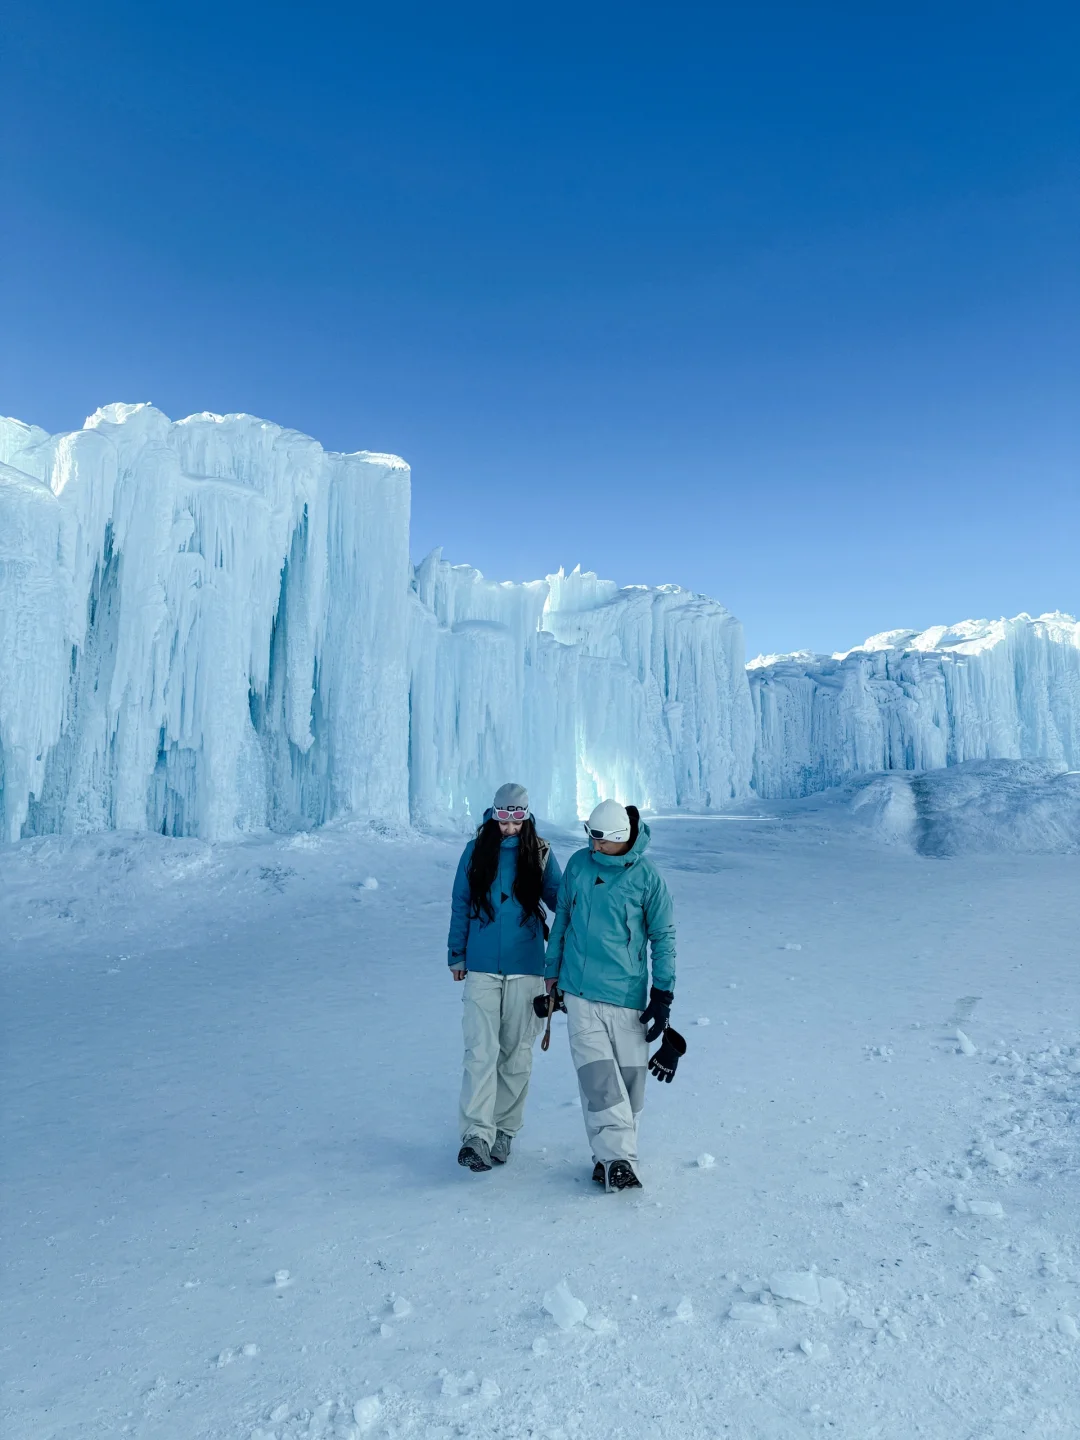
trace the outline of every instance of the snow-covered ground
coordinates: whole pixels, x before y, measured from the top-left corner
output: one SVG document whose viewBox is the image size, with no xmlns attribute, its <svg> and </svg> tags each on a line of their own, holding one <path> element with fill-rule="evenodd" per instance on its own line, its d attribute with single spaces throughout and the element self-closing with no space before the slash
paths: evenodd
<svg viewBox="0 0 1080 1440">
<path fill-rule="evenodd" d="M 445 970 L 446 900 L 461 840 L 350 826 L 221 846 L 145 834 L 39 838 L 2 849 L 4 1282 L 2 1432 L 8 1440 L 233 1440 L 332 1437 L 681 1437 L 1003 1440 L 1080 1434 L 1080 1020 L 1076 1017 L 1080 856 L 1003 853 L 930 858 L 911 846 L 910 795 L 877 788 L 700 819 L 657 820 L 654 851 L 677 898 L 680 955 L 675 1017 L 690 1050 L 672 1086 L 650 1085 L 642 1130 L 644 1192 L 607 1196 L 595 1190 L 563 1031 L 537 1060 L 525 1129 L 507 1168 L 478 1177 L 455 1166 L 460 994 Z M 564 1331 L 542 1306 L 563 1279 L 588 1315 Z"/>
</svg>

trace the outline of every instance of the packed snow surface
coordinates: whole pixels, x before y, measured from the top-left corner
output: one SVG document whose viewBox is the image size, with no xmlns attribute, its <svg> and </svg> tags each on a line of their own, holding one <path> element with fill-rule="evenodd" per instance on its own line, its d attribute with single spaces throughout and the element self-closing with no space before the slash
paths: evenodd
<svg viewBox="0 0 1080 1440">
<path fill-rule="evenodd" d="M 246 415 L 196 415 L 175 423 L 150 405 L 111 405 L 95 413 L 80 432 L 51 436 L 15 421 L 0 421 L 0 814 L 5 838 L 114 828 L 219 838 L 263 828 L 303 829 L 349 814 L 391 823 L 476 818 L 505 777 L 529 772 L 534 809 L 567 824 L 612 793 L 643 806 L 716 808 L 749 793 L 754 728 L 739 623 L 716 602 L 670 587 L 621 589 L 581 570 L 525 585 L 495 584 L 434 554 L 414 572 L 409 561 L 409 469 L 396 456 L 329 453 L 309 437 Z"/>
<path fill-rule="evenodd" d="M 221 845 L 144 833 L 34 838 L 0 849 L 2 1145 L 5 1191 L 0 1430 L 7 1440 L 456 1440 L 719 1440 L 1073 1440 L 1080 1431 L 1080 1033 L 1076 1013 L 1078 856 L 999 852 L 929 858 L 883 823 L 888 807 L 854 787 L 825 796 L 653 823 L 654 855 L 673 889 L 681 948 L 674 1018 L 690 1045 L 672 1086 L 649 1083 L 641 1130 L 643 1192 L 606 1195 L 594 1184 L 561 1017 L 548 1054 L 538 1052 L 524 1126 L 507 1167 L 477 1176 L 456 1166 L 461 993 L 444 966 L 449 890 L 462 839 L 348 824 Z M 564 863 L 574 837 L 549 832 Z"/>
</svg>

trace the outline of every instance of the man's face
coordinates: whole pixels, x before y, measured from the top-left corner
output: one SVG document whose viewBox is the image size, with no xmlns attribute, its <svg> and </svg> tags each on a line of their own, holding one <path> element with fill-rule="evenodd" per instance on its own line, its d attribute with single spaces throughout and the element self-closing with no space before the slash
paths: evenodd
<svg viewBox="0 0 1080 1440">
<path fill-rule="evenodd" d="M 523 822 L 509 820 L 507 821 L 498 821 L 501 837 L 506 838 L 519 835 L 522 828 Z"/>
<path fill-rule="evenodd" d="M 630 847 L 629 841 L 620 842 L 609 840 L 593 839 L 591 843 L 596 851 L 605 855 L 618 856 L 626 853 Z"/>
</svg>

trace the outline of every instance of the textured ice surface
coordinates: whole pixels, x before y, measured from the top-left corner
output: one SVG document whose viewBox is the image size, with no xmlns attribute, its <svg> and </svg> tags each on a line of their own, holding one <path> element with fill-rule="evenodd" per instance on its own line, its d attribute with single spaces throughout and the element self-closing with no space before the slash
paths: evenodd
<svg viewBox="0 0 1080 1440">
<path fill-rule="evenodd" d="M 1080 622 L 1056 612 L 1034 619 L 1024 614 L 1010 620 L 972 621 L 922 632 L 896 631 L 875 636 L 850 652 L 828 656 L 807 653 L 757 658 L 748 666 L 757 730 L 753 788 L 761 797 L 795 797 L 823 790 L 859 773 L 893 770 L 931 770 L 972 760 L 1044 758 L 1066 769 L 1080 769 Z"/>
<path fill-rule="evenodd" d="M 609 794 L 645 806 L 714 807 L 749 793 L 753 723 L 739 623 L 717 603 L 673 588 L 621 590 L 580 571 L 525 585 L 497 584 L 433 555 L 413 573 L 409 559 L 410 470 L 395 456 L 329 453 L 311 438 L 246 415 L 197 415 L 175 423 L 150 405 L 111 405 L 95 413 L 79 433 L 52 436 L 16 421 L 0 421 L 0 815 L 3 837 L 114 828 L 218 838 L 258 828 L 301 829 L 351 814 L 391 823 L 475 818 L 507 776 L 527 779 L 537 813 L 567 823 Z"/>
<path fill-rule="evenodd" d="M 673 587 L 621 589 L 580 570 L 525 584 L 495 584 L 470 566 L 450 566 L 436 551 L 416 569 L 410 650 L 410 785 L 414 815 L 478 813 L 489 802 L 496 776 L 525 775 L 537 813 L 568 822 L 588 813 L 600 799 L 613 796 L 651 808 L 716 808 L 749 794 L 754 724 L 744 668 L 741 624 L 718 603 Z"/>
<path fill-rule="evenodd" d="M 567 825 L 609 796 L 649 809 L 707 811 L 748 797 L 797 798 L 871 772 L 929 771 L 992 758 L 1046 762 L 1051 771 L 1006 787 L 926 792 L 884 783 L 865 794 L 880 837 L 904 844 L 918 831 L 925 853 L 957 853 L 994 831 L 1005 848 L 1074 848 L 1080 833 L 1071 780 L 1051 787 L 1053 773 L 1080 769 L 1080 624 L 1061 614 L 880 634 L 846 655 L 763 657 L 745 667 L 741 624 L 717 602 L 672 586 L 622 588 L 579 570 L 524 584 L 497 583 L 435 552 L 414 569 L 409 560 L 410 470 L 393 455 L 328 453 L 312 438 L 246 415 L 196 415 L 175 423 L 150 405 L 107 405 L 78 432 L 53 436 L 17 421 L 0 419 L 0 837 L 120 829 L 217 839 L 256 829 L 302 830 L 351 815 L 387 824 L 473 822 L 508 776 L 526 782 L 538 815 Z"/>
</svg>

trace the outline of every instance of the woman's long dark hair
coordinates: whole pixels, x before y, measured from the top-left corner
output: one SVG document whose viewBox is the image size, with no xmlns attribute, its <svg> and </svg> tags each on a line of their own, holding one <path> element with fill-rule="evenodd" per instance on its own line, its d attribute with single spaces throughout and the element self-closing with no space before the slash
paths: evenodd
<svg viewBox="0 0 1080 1440">
<path fill-rule="evenodd" d="M 467 873 L 470 892 L 470 913 L 472 918 L 486 917 L 489 922 L 494 920 L 494 911 L 489 893 L 497 875 L 502 837 L 498 821 L 487 819 L 479 828 Z M 544 914 L 541 904 L 543 870 L 539 838 L 531 815 L 522 824 L 519 834 L 516 874 L 512 889 L 513 895 L 522 909 L 522 926 L 532 920 L 543 926 Z"/>
</svg>

